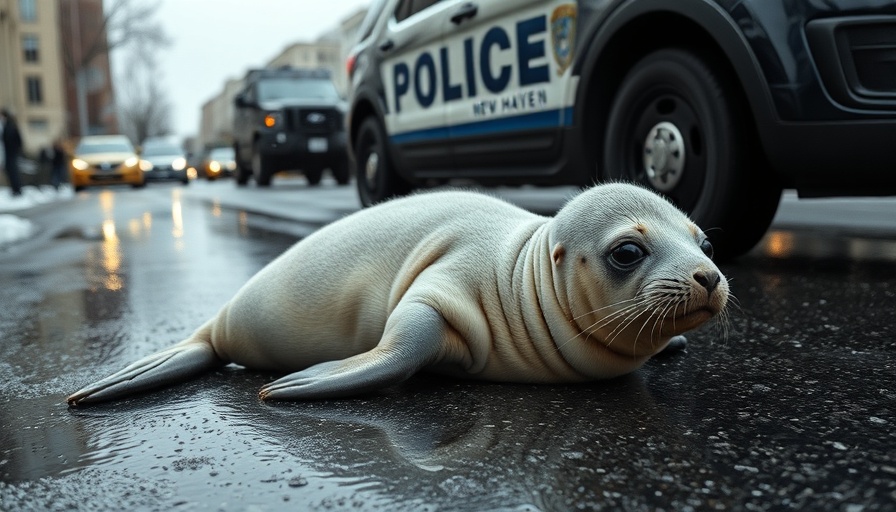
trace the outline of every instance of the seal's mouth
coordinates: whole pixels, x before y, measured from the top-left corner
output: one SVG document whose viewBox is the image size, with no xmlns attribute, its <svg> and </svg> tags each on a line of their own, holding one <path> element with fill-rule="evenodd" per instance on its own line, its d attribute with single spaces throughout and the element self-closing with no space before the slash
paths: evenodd
<svg viewBox="0 0 896 512">
<path fill-rule="evenodd" d="M 702 307 L 686 313 L 673 318 L 675 321 L 698 317 L 703 317 L 708 319 L 718 312 L 709 307 Z"/>
<path fill-rule="evenodd" d="M 657 352 L 668 339 L 699 327 L 708 322 L 723 311 L 714 303 L 706 303 L 687 311 L 681 312 L 682 308 L 677 312 L 668 306 L 659 308 L 659 313 L 653 310 L 640 311 L 637 317 L 623 316 L 618 313 L 612 313 L 608 315 L 612 322 L 604 320 L 596 322 L 603 324 L 601 328 L 593 331 L 580 327 L 583 333 L 587 332 L 590 336 L 596 334 L 595 338 L 600 341 L 604 348 L 617 355 L 629 357 L 650 356 Z"/>
<path fill-rule="evenodd" d="M 718 312 L 708 307 L 702 307 L 664 321 L 663 329 L 664 333 L 679 334 L 693 329 L 710 320 Z"/>
</svg>

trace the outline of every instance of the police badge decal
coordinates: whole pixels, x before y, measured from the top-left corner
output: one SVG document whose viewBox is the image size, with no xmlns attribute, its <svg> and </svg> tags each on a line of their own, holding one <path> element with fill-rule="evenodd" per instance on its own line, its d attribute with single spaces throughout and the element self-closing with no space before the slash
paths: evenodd
<svg viewBox="0 0 896 512">
<path fill-rule="evenodd" d="M 558 66 L 557 71 L 558 76 L 563 74 L 569 67 L 572 63 L 575 38 L 576 18 L 577 12 L 575 4 L 564 4 L 556 8 L 551 15 L 550 22 L 553 51 L 554 58 Z"/>
</svg>

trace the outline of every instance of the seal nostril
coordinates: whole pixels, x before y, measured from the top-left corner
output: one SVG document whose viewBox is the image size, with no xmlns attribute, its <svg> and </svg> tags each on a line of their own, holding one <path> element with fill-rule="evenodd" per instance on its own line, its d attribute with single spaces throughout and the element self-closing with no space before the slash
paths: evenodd
<svg viewBox="0 0 896 512">
<path fill-rule="evenodd" d="M 694 273 L 693 277 L 696 282 L 706 289 L 708 293 L 712 293 L 720 282 L 721 278 L 717 272 L 713 271 L 698 271 Z"/>
</svg>

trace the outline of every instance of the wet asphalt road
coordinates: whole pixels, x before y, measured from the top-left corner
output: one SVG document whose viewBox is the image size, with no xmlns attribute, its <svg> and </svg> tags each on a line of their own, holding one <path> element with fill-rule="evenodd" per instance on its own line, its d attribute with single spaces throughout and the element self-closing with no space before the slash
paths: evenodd
<svg viewBox="0 0 896 512">
<path fill-rule="evenodd" d="M 652 361 L 635 374 L 611 381 L 571 386 L 498 385 L 419 376 L 396 388 L 360 399 L 287 404 L 262 403 L 255 393 L 276 375 L 229 367 L 161 391 L 97 407 L 68 408 L 63 397 L 84 384 L 181 339 L 218 310 L 249 277 L 305 233 L 357 207 L 353 194 L 333 186 L 307 192 L 300 183 L 277 184 L 268 196 L 253 188 L 239 194 L 230 182 L 89 191 L 66 203 L 40 206 L 22 214 L 42 227 L 37 238 L 0 251 L 0 510 L 657 510 L 896 510 L 896 218 L 892 202 L 845 204 L 838 209 L 784 208 L 775 228 L 752 254 L 722 266 L 740 303 L 725 338 L 712 326 L 691 334 L 686 352 Z M 289 206 L 297 219 L 285 220 L 265 216 Z"/>
</svg>

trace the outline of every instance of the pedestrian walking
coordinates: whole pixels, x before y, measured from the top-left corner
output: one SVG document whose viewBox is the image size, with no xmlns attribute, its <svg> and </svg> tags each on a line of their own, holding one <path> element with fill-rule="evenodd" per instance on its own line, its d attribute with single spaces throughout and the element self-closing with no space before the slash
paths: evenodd
<svg viewBox="0 0 896 512">
<path fill-rule="evenodd" d="M 57 191 L 60 185 L 65 181 L 66 159 L 66 153 L 62 138 L 56 138 L 53 142 L 50 158 L 50 176 L 51 184 Z"/>
<path fill-rule="evenodd" d="M 0 121 L 3 125 L 2 139 L 5 156 L 4 168 L 11 188 L 13 196 L 21 196 L 21 182 L 18 165 L 18 161 L 22 148 L 22 141 L 20 133 L 14 117 L 10 111 L 6 109 L 0 109 Z"/>
</svg>

